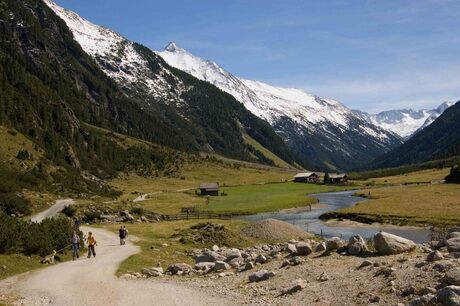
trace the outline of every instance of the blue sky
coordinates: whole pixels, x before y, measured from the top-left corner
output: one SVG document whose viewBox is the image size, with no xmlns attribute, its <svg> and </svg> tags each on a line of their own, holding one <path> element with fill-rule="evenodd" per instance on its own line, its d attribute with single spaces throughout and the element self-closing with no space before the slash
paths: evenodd
<svg viewBox="0 0 460 306">
<path fill-rule="evenodd" d="M 162 1 L 140 0 L 55 0 L 59 5 L 77 12 L 94 23 L 109 27 L 134 41 L 139 42 L 155 50 L 162 50 L 169 41 L 174 41 L 181 47 L 200 57 L 213 60 L 237 76 L 264 81 L 276 85 L 298 87 L 323 97 L 334 98 L 353 108 L 373 112 L 397 108 L 412 108 L 416 109 L 436 106 L 446 100 L 460 101 L 460 1 L 450 0 L 379 1 L 375 0 L 364 1 L 230 0 L 188 0 Z"/>
</svg>

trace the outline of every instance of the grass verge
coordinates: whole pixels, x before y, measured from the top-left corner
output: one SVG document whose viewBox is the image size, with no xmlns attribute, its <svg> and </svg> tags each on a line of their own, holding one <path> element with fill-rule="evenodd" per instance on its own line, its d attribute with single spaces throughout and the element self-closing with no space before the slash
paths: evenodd
<svg viewBox="0 0 460 306">
<path fill-rule="evenodd" d="M 256 242 L 240 235 L 239 232 L 248 222 L 239 220 L 185 220 L 181 221 L 142 224 L 134 224 L 129 226 L 130 235 L 136 236 L 139 240 L 134 243 L 142 248 L 140 253 L 131 256 L 120 265 L 117 272 L 118 277 L 129 271 L 140 271 L 142 268 L 155 266 L 159 263 L 165 270 L 169 264 L 182 262 L 190 264 L 194 263 L 191 257 L 187 256 L 187 252 L 196 248 L 203 248 L 212 246 L 215 242 L 207 242 L 193 241 L 180 238 L 187 237 L 192 231 L 190 227 L 197 224 L 205 222 L 211 222 L 224 225 L 227 230 L 225 236 L 221 237 L 219 245 L 231 247 L 247 247 L 256 243 Z M 114 232 L 118 231 L 119 225 L 108 225 L 103 227 Z"/>
</svg>

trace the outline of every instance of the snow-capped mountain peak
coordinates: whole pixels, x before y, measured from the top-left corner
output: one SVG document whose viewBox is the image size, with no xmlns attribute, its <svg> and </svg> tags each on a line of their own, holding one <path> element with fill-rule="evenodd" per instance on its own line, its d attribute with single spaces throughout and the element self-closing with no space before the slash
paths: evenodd
<svg viewBox="0 0 460 306">
<path fill-rule="evenodd" d="M 268 121 L 287 142 L 302 142 L 303 144 L 293 143 L 292 146 L 303 146 L 304 151 L 326 152 L 322 155 L 340 155 L 350 159 L 352 155 L 363 154 L 357 150 L 375 152 L 385 150 L 396 144 L 400 144 L 400 138 L 393 133 L 372 124 L 356 114 L 341 103 L 335 100 L 322 98 L 299 89 L 274 86 L 263 82 L 236 77 L 214 62 L 202 59 L 177 46 L 169 44 L 163 51 L 158 53 L 169 65 L 184 71 L 200 79 L 211 83 L 228 93 L 244 104 L 246 108 L 259 117 Z M 351 143 L 345 144 L 348 140 Z"/>
<path fill-rule="evenodd" d="M 418 131 L 424 128 L 430 124 L 444 112 L 448 108 L 454 104 L 453 102 L 443 102 L 441 105 L 434 109 L 422 109 L 417 111 L 410 109 L 401 109 L 385 111 L 375 114 L 369 114 L 364 112 L 356 111 L 355 112 L 367 120 L 383 128 L 394 132 L 404 138 L 408 138 Z"/>
<path fill-rule="evenodd" d="M 114 31 L 92 23 L 72 11 L 62 8 L 51 0 L 43 0 L 59 17 L 63 19 L 71 31 L 75 39 L 86 53 L 90 55 L 94 58 L 105 73 L 124 87 L 134 86 L 140 88 L 144 88 L 150 95 L 172 101 L 181 102 L 180 94 L 185 89 L 181 87 L 180 81 L 176 78 L 179 86 L 175 88 L 169 86 L 167 79 L 175 77 L 160 63 L 158 69 L 153 74 L 147 62 L 136 48 L 135 44 Z M 176 45 L 172 44 L 171 49 Z"/>
</svg>

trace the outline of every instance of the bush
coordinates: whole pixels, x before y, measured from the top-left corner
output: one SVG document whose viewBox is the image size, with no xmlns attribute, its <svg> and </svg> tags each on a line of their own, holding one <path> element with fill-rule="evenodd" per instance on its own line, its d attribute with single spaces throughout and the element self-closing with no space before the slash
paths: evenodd
<svg viewBox="0 0 460 306">
<path fill-rule="evenodd" d="M 96 211 L 86 211 L 84 214 L 83 221 L 87 223 L 93 223 L 95 220 L 100 219 L 101 215 L 101 213 Z"/>
<path fill-rule="evenodd" d="M 31 213 L 31 211 L 30 204 L 28 200 L 24 199 L 13 193 L 0 193 L 0 209 L 9 215 L 13 214 L 18 215 L 27 215 Z"/>
<path fill-rule="evenodd" d="M 67 206 L 66 205 L 62 211 L 63 214 L 70 218 L 74 217 L 75 214 L 77 210 L 74 206 L 70 205 Z"/>
<path fill-rule="evenodd" d="M 71 236 L 73 232 L 72 223 L 66 218 L 47 219 L 39 223 L 35 223 L 11 217 L 1 212 L 0 213 L 0 243 L 0 254 L 11 253 L 22 253 L 26 255 L 37 255 L 44 256 L 50 254 L 54 250 L 58 251 L 68 246 L 71 240 Z"/>
<path fill-rule="evenodd" d="M 139 215 L 143 215 L 144 213 L 144 209 L 141 207 L 135 207 L 133 208 L 132 208 L 130 212 L 133 214 Z"/>
</svg>

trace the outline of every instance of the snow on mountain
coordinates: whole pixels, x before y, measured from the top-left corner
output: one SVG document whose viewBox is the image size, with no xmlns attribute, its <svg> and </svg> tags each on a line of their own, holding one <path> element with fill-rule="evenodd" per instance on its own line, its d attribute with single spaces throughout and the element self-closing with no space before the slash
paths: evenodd
<svg viewBox="0 0 460 306">
<path fill-rule="evenodd" d="M 437 108 L 430 110 L 424 109 L 416 111 L 409 109 L 404 109 L 385 111 L 375 114 L 370 114 L 359 111 L 355 111 L 357 114 L 370 121 L 374 124 L 383 128 L 394 132 L 404 138 L 408 138 L 417 131 L 422 129 L 430 124 L 446 110 L 446 109 L 454 104 L 453 102 L 444 102 Z"/>
<path fill-rule="evenodd" d="M 193 75 L 198 78 L 209 82 L 232 95 L 246 106 L 246 108 L 258 116 L 273 124 L 280 118 L 286 116 L 292 119 L 299 124 L 304 125 L 308 128 L 318 128 L 313 125 L 322 122 L 333 122 L 343 129 L 347 129 L 348 121 L 356 115 L 349 109 L 339 102 L 331 99 L 323 99 L 299 89 L 278 87 L 257 81 L 239 78 L 226 71 L 214 62 L 205 60 L 195 56 L 171 42 L 163 51 L 158 53 L 170 65 Z M 375 135 L 382 139 L 388 138 L 388 133 L 379 129 L 371 131 L 362 130 L 370 135 Z"/>
<path fill-rule="evenodd" d="M 396 145 L 401 143 L 399 137 L 394 133 L 370 123 L 336 100 L 321 98 L 299 89 L 278 87 L 257 81 L 239 78 L 226 71 L 214 62 L 197 57 L 171 42 L 163 51 L 158 53 L 169 65 L 182 70 L 198 78 L 209 82 L 232 95 L 238 100 L 244 104 L 246 108 L 256 115 L 268 121 L 283 138 L 294 147 L 293 140 L 305 142 L 305 147 L 297 153 L 304 154 L 306 150 L 312 154 L 318 154 L 319 149 L 339 155 L 346 159 L 352 159 L 351 155 L 355 155 L 358 149 L 364 152 L 368 151 L 370 156 L 374 154 L 369 152 L 377 148 L 380 153 Z M 329 164 L 337 164 L 336 160 Z M 311 138 L 317 139 L 313 142 Z M 347 137 L 342 136 L 347 133 Z"/>
<path fill-rule="evenodd" d="M 154 74 L 149 68 L 147 62 L 135 48 L 135 44 L 112 30 L 96 25 L 81 17 L 74 12 L 63 8 L 59 6 L 51 0 L 43 0 L 57 15 L 63 19 L 72 32 L 75 40 L 79 43 L 83 50 L 94 58 L 105 73 L 119 83 L 128 86 L 142 87 L 154 96 L 168 100 L 179 101 L 182 90 L 180 86 L 171 86 L 168 78 L 175 78 L 169 71 L 160 65 L 159 69 Z M 176 78 L 176 82 L 180 84 L 180 80 Z"/>
<path fill-rule="evenodd" d="M 300 158 L 323 169 L 347 170 L 366 163 L 397 145 L 401 144 L 401 139 L 395 134 L 370 123 L 337 101 L 318 97 L 298 89 L 278 87 L 256 81 L 241 79 L 226 71 L 214 62 L 202 60 L 173 43 L 169 44 L 164 51 L 156 53 L 127 39 L 113 31 L 91 23 L 73 12 L 60 7 L 50 0 L 44 0 L 55 13 L 63 19 L 72 32 L 75 39 L 87 53 L 93 57 L 103 71 L 123 88 L 127 94 L 136 96 L 147 107 L 155 108 L 156 100 L 164 101 L 181 109 L 180 117 L 187 117 L 187 106 L 183 99 L 185 92 L 190 92 L 193 88 L 188 85 L 170 69 L 169 65 L 175 67 L 211 84 L 232 95 L 254 114 L 270 123 L 273 128 L 297 154 Z"/>
</svg>

